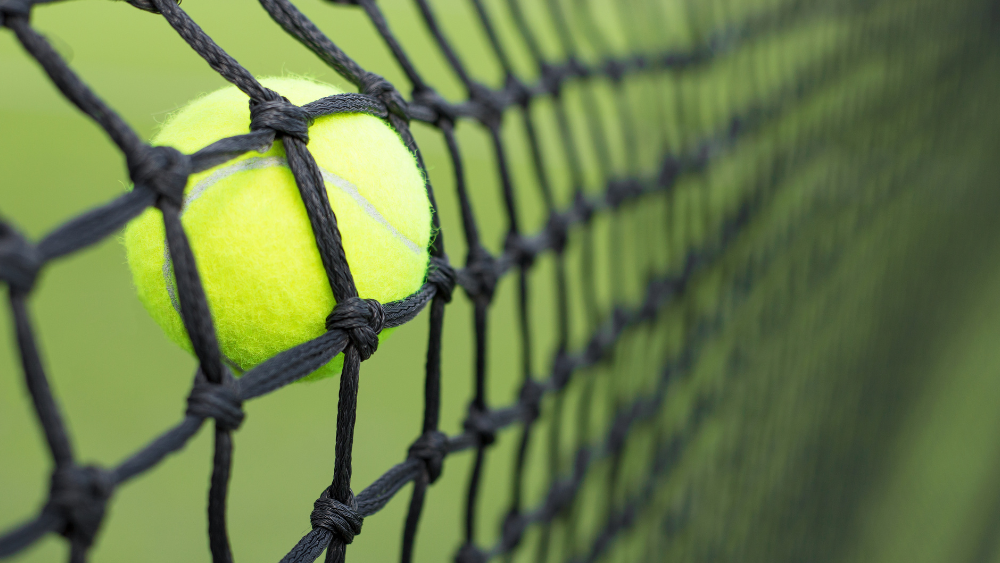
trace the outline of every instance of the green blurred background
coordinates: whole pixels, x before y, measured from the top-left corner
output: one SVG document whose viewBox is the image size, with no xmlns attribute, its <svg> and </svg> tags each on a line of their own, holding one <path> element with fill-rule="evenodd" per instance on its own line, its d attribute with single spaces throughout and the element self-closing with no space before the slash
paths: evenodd
<svg viewBox="0 0 1000 563">
<path fill-rule="evenodd" d="M 684 180 L 668 204 L 672 219 L 631 208 L 617 225 L 599 223 L 598 266 L 610 271 L 616 242 L 604 240 L 624 224 L 626 260 L 670 266 L 678 247 L 694 246 L 753 190 L 740 187 L 744 177 L 782 187 L 745 240 L 705 273 L 669 315 L 686 319 L 707 310 L 729 321 L 669 400 L 660 426 L 672 429 L 709 390 L 717 407 L 690 440 L 646 523 L 624 538 L 615 559 L 630 562 L 642 550 L 662 561 L 1000 561 L 1000 245 L 997 114 L 998 12 L 995 2 L 854 2 L 838 0 L 766 35 L 714 66 L 675 76 L 666 105 L 686 108 L 666 117 L 669 143 L 685 147 L 759 99 L 771 98 L 828 54 L 844 49 L 837 68 L 818 67 L 821 86 L 788 102 L 789 114 L 704 176 Z M 135 298 L 120 242 L 111 239 L 46 268 L 30 304 L 51 381 L 83 461 L 116 464 L 181 418 L 196 362 L 167 341 Z M 102 132 L 65 101 L 6 29 L 0 34 L 0 214 L 33 238 L 125 191 L 124 161 Z M 247 421 L 237 434 L 229 513 L 234 556 L 241 561 L 277 561 L 308 529 L 311 504 L 331 479 L 337 381 L 297 384 L 246 405 Z M 108 0 L 77 0 L 35 8 L 33 23 L 106 102 L 147 139 L 169 113 L 192 98 L 225 85 L 159 17 Z M 204 430 L 183 451 L 117 491 L 94 552 L 93 561 L 208 561 L 205 512 L 212 440 Z M 427 318 L 423 315 L 397 332 L 362 369 L 353 482 L 357 492 L 402 458 L 420 428 Z M 4 323 L 0 336 L 0 530 L 33 516 L 46 498 L 50 463 L 22 381 L 11 326 Z M 182 6 L 219 44 L 256 75 L 306 75 L 347 88 L 345 82 L 278 28 L 255 2 L 187 0 Z M 639 39 L 623 32 L 613 2 L 595 3 L 613 52 L 629 46 L 684 48 L 721 29 L 800 2 L 769 0 L 706 2 L 663 0 L 665 27 L 648 20 Z M 448 457 L 443 477 L 430 491 L 417 545 L 417 561 L 450 560 L 461 539 L 464 491 L 473 456 L 467 452 Z M 406 82 L 360 9 L 304 0 L 296 4 L 348 54 L 408 92 Z M 442 429 L 457 434 L 472 390 L 472 311 L 460 291 L 446 315 Z M 464 122 L 458 128 L 474 206 L 489 250 L 500 251 L 506 224 L 488 135 Z M 489 402 L 499 406 L 515 401 L 519 382 L 515 279 L 508 275 L 500 285 L 490 321 Z M 379 0 L 379 5 L 418 68 L 451 100 L 463 95 L 410 0 Z M 413 126 L 435 185 L 447 249 L 456 265 L 465 257 L 451 166 L 441 137 L 427 126 Z M 443 26 L 478 79 L 499 86 L 502 76 L 466 0 L 435 0 Z M 480 545 L 492 545 L 507 507 L 516 431 L 507 431 L 490 454 L 481 501 Z M 355 561 L 396 560 L 409 488 L 369 520 L 347 554 Z M 505 131 L 526 232 L 545 223 L 519 120 L 508 115 Z M 542 259 L 532 275 L 536 374 L 547 373 L 554 341 L 550 259 Z M 539 102 L 542 140 L 560 203 L 566 204 L 571 192 L 547 100 Z M 535 74 L 500 2 L 488 1 L 520 73 Z M 674 353 L 685 341 L 668 322 L 631 343 L 650 338 L 650 357 Z M 608 304 L 638 296 L 639 275 L 620 274 L 622 289 L 605 277 L 595 281 Z M 613 364 L 593 370 L 607 396 L 642 392 L 642 381 L 620 382 Z M 757 261 L 770 264 L 745 297 L 727 301 L 735 274 Z M 544 484 L 544 440 L 533 441 L 528 498 L 537 501 Z M 65 557 L 61 539 L 50 537 L 13 560 L 48 561 Z M 524 3 L 549 55 L 561 55 L 540 5 Z M 611 109 L 604 114 L 615 170 L 629 165 Z M 629 85 L 638 105 L 648 102 L 655 83 Z M 597 84 L 600 104 L 612 109 L 615 94 L 607 83 Z M 591 157 L 583 170 L 590 190 L 601 184 Z M 657 155 L 645 142 L 638 164 L 651 171 Z M 760 172 L 761 164 L 781 160 L 793 173 Z M 578 348 L 588 327 L 579 321 L 572 330 Z M 662 515 L 678 510 L 677 524 L 667 531 Z M 579 247 L 571 245 L 570 264 L 580 264 Z M 696 208 L 701 228 L 683 213 Z"/>
</svg>

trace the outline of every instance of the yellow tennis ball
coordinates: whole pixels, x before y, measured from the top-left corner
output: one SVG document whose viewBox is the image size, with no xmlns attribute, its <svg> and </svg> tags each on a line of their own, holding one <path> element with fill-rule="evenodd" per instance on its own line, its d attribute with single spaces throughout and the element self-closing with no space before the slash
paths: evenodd
<svg viewBox="0 0 1000 563">
<path fill-rule="evenodd" d="M 335 303 L 307 215 L 280 141 L 276 141 L 268 153 L 253 152 L 189 178 L 181 218 L 191 245 L 226 361 L 240 373 L 283 351 L 321 335 Z M 308 147 L 324 175 L 326 189 L 342 236 L 344 250 L 360 296 L 385 303 L 404 298 L 421 288 L 427 271 L 431 235 L 431 211 L 421 172 L 413 156 L 393 129 L 376 117 L 363 114 L 338 114 L 317 118 L 310 128 Z M 165 248 L 162 212 L 152 207 L 128 224 L 123 235 L 128 262 L 140 300 L 169 338 L 187 350 L 192 351 L 179 311 L 171 260 Z M 217 140 L 249 132 L 248 97 L 230 86 L 193 101 L 169 118 L 152 142 L 191 154 Z M 299 106 L 341 92 L 332 86 L 298 78 L 271 78 L 260 82 Z M 343 361 L 342 354 L 309 377 L 313 379 L 338 373 Z"/>
</svg>

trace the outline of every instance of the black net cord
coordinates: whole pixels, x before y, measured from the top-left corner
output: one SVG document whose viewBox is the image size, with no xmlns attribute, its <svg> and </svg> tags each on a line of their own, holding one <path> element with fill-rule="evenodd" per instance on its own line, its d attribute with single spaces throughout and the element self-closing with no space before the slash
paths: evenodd
<svg viewBox="0 0 1000 563">
<path fill-rule="evenodd" d="M 306 147 L 310 119 L 301 111 L 296 115 L 289 110 L 293 107 L 277 95 L 261 87 L 252 76 L 213 42 L 171 0 L 154 0 L 162 14 L 178 32 L 210 65 L 251 97 L 251 129 L 255 129 L 258 121 L 266 120 L 269 126 L 277 130 L 284 145 L 288 161 L 309 217 L 316 242 L 335 299 L 338 305 L 327 324 L 332 327 L 339 323 L 346 328 L 352 319 L 337 315 L 349 303 L 356 307 L 357 291 L 343 249 L 340 232 L 326 193 L 324 182 L 313 157 Z M 361 356 L 358 346 L 364 346 L 364 359 L 371 355 L 377 345 L 377 336 L 369 330 L 367 334 L 353 334 L 362 327 L 352 329 L 351 345 L 346 348 L 340 387 L 335 445 L 336 454 L 333 481 L 328 495 L 348 510 L 355 510 L 354 495 L 350 488 L 353 442 Z M 216 462 L 209 506 L 209 523 L 213 557 L 216 563 L 227 563 L 232 559 L 225 530 L 225 493 L 231 457 L 224 449 L 232 447 L 228 436 L 219 441 L 217 433 Z M 334 533 L 327 551 L 327 563 L 339 563 L 344 560 L 348 538 Z"/>
<path fill-rule="evenodd" d="M 415 93 L 430 92 L 430 88 L 420 75 L 391 30 L 385 18 L 376 5 L 374 0 L 358 0 L 358 4 L 362 7 L 391 51 L 397 63 L 406 75 Z"/>
<path fill-rule="evenodd" d="M 438 430 L 440 414 L 441 376 L 440 366 L 443 325 L 446 297 L 442 295 L 437 295 L 431 305 L 429 340 L 425 386 L 425 410 L 422 437 L 428 444 L 421 444 L 421 449 L 414 451 L 417 447 L 411 448 L 410 455 L 420 457 L 423 461 L 421 473 L 414 482 L 414 487 L 404 527 L 401 551 L 401 562 L 408 563 L 412 562 L 414 545 L 428 485 L 440 476 L 444 459 L 447 454 L 447 437 Z"/>
<path fill-rule="evenodd" d="M 538 417 L 540 410 L 541 390 L 538 383 L 532 378 L 532 344 L 529 313 L 529 298 L 528 265 L 524 265 L 519 270 L 518 274 L 519 290 L 518 301 L 521 341 L 521 370 L 522 378 L 520 399 L 526 407 L 524 426 L 513 473 L 512 497 L 510 511 L 515 514 L 520 510 L 525 458 L 533 424 Z"/>
<path fill-rule="evenodd" d="M 411 563 L 413 560 L 416 537 L 420 519 L 429 483 L 429 479 L 424 471 L 414 480 L 414 486 L 409 507 L 404 525 L 400 559 L 404 563 Z"/>
<path fill-rule="evenodd" d="M 557 386 L 564 385 L 562 363 L 569 339 L 568 288 L 565 275 L 565 235 L 554 244 L 556 255 L 555 284 L 557 295 L 558 340 L 553 368 Z M 526 98 L 522 106 L 523 123 L 526 131 L 535 172 L 549 216 L 549 225 L 553 232 L 560 232 L 559 225 L 562 218 L 556 210 L 531 111 L 531 98 Z M 559 86 L 551 90 L 565 157 L 569 165 L 572 185 L 576 187 L 578 197 L 582 195 L 583 182 L 573 137 L 570 132 Z M 548 437 L 548 468 L 551 487 L 555 487 L 562 468 L 559 459 L 560 445 L 562 393 L 558 392 L 549 419 L 550 429 Z M 529 444 L 532 418 L 526 421 L 516 461 L 512 503 L 508 518 L 508 527 L 517 526 L 516 520 L 521 510 L 521 491 L 526 454 Z M 537 42 L 524 17 L 520 0 L 508 0 L 507 4 L 513 16 L 516 28 L 527 46 L 539 73 L 544 76 L 547 66 Z M 513 75 L 509 61 L 498 41 L 480 0 L 475 0 L 476 9 L 489 34 L 491 43 L 509 77 Z M 540 562 L 548 559 L 551 526 L 544 526 L 538 545 L 537 557 Z M 526 291 L 521 292 L 520 312 L 525 339 L 530 341 L 528 334 Z M 524 390 L 530 382 L 530 362 L 526 351 Z M 525 527 L 521 527 L 504 535 L 519 540 Z M 532 414 L 537 416 L 538 406 Z M 522 288 L 524 279 L 522 269 Z"/>
<path fill-rule="evenodd" d="M 564 504 L 561 495 L 565 494 L 565 489 L 558 487 L 561 474 L 563 468 L 561 462 L 562 442 L 560 438 L 562 429 L 563 406 L 565 399 L 565 394 L 561 393 L 555 397 L 550 415 L 549 430 L 547 437 L 547 468 L 550 490 L 556 491 L 550 495 L 557 498 L 554 507 L 560 507 Z M 543 526 L 538 544 L 536 559 L 540 561 L 547 561 L 549 557 L 549 551 L 551 547 L 552 525 Z M 560 510 L 554 509 L 558 514 L 553 517 L 552 521 L 564 515 Z"/>
<path fill-rule="evenodd" d="M 467 545 L 472 545 L 475 540 L 476 510 L 483 464 L 487 446 L 495 439 L 495 435 L 485 422 L 486 409 L 487 322 L 487 311 L 492 294 L 478 297 L 474 303 L 474 325 L 476 345 L 475 360 L 475 394 L 466 423 L 467 430 L 471 430 L 476 444 L 476 457 L 469 481 L 465 511 L 465 539 Z"/>
<path fill-rule="evenodd" d="M 271 101 L 281 98 L 260 85 L 253 75 L 222 49 L 172 0 L 150 0 L 155 7 L 182 38 L 220 75 L 240 89 L 252 99 L 262 101 Z"/>
<path fill-rule="evenodd" d="M 73 449 L 58 407 L 44 372 L 42 361 L 34 337 L 25 300 L 27 296 L 12 288 L 9 293 L 9 297 L 26 384 L 49 447 L 50 452 L 57 468 L 67 467 L 74 461 Z"/>
<path fill-rule="evenodd" d="M 595 198 L 583 195 L 578 153 L 558 91 L 564 82 L 600 76 L 619 80 L 625 75 L 694 65 L 727 50 L 744 31 L 726 30 L 722 41 L 710 36 L 689 52 L 642 55 L 591 67 L 581 63 L 559 2 L 548 0 L 567 62 L 545 63 L 522 21 L 519 25 L 542 71 L 539 84 L 524 87 L 510 72 L 502 90 L 491 90 L 471 81 L 433 21 L 425 2 L 419 3 L 436 39 L 468 89 L 469 100 L 456 104 L 447 103 L 417 76 L 372 0 L 356 0 L 369 14 L 414 85 L 414 100 L 408 103 L 381 77 L 362 70 L 286 0 L 260 0 L 265 9 L 291 34 L 362 90 L 362 95 L 340 95 L 298 109 L 260 85 L 172 3 L 161 0 L 129 0 L 140 8 L 159 12 L 210 65 L 251 97 L 252 133 L 218 141 L 191 156 L 148 146 L 78 78 L 28 22 L 35 0 L 0 4 L 0 24 L 9 28 L 67 98 L 100 125 L 123 152 L 135 189 L 110 203 L 73 219 L 32 246 L 13 231 L 0 233 L 0 277 L 12 287 L 12 309 L 19 332 L 27 329 L 24 301 L 40 268 L 48 261 L 102 240 L 153 203 L 163 210 L 175 264 L 191 263 L 181 290 L 183 316 L 201 365 L 185 419 L 112 470 L 76 466 L 66 438 L 65 455 L 56 452 L 52 436 L 66 435 L 51 393 L 35 406 L 57 463 L 49 502 L 36 518 L 0 538 L 0 555 L 19 551 L 48 531 L 59 531 L 70 539 L 72 559 L 82 561 L 100 525 L 104 506 L 116 485 L 142 473 L 188 442 L 206 418 L 215 418 L 217 435 L 209 518 L 214 558 L 223 560 L 230 556 L 224 530 L 226 485 L 230 469 L 231 433 L 242 418 L 241 401 L 271 392 L 306 375 L 342 351 L 347 353 L 341 403 L 338 407 L 338 453 L 332 489 L 337 488 L 337 516 L 351 521 L 345 526 L 323 529 L 324 521 L 289 554 L 290 560 L 313 560 L 332 540 L 335 554 L 363 517 L 378 511 L 405 483 L 430 477 L 436 464 L 421 462 L 475 446 L 479 465 L 496 430 L 529 418 L 531 401 L 497 409 L 488 409 L 485 396 L 485 321 L 496 280 L 514 266 L 522 270 L 535 254 L 558 248 L 571 227 L 585 223 L 592 213 L 609 210 L 653 191 L 668 189 L 676 175 L 705 168 L 706 160 L 748 127 L 734 128 L 702 142 L 688 158 L 676 149 L 664 159 L 664 172 L 652 188 L 625 192 L 611 179 L 605 193 Z M 409 118 L 433 123 L 444 133 L 455 167 L 469 256 L 466 268 L 453 277 L 476 302 L 477 348 L 477 393 L 464 434 L 442 441 L 432 430 L 438 417 L 440 330 L 444 310 L 441 294 L 450 293 L 448 265 L 440 242 L 433 247 L 434 271 L 445 272 L 411 305 L 385 307 L 393 326 L 412 317 L 426 302 L 432 305 L 424 434 L 438 438 L 434 448 L 411 448 L 411 458 L 389 471 L 350 502 L 350 443 L 356 406 L 357 369 L 384 317 L 378 304 L 356 302 L 349 270 L 337 252 L 339 234 L 305 146 L 309 119 L 338 111 L 360 111 L 387 119 L 423 164 L 406 124 Z M 335 296 L 343 306 L 323 336 L 276 356 L 236 380 L 220 363 L 210 317 L 190 251 L 175 216 L 188 174 L 211 168 L 251 150 L 265 150 L 278 137 L 300 156 L 293 168 L 314 229 Z M 451 129 L 455 119 L 473 118 L 491 131 L 502 177 L 506 172 L 506 160 L 498 129 L 505 109 L 518 105 L 529 111 L 533 97 L 552 95 L 577 198 L 572 207 L 552 219 L 547 230 L 530 238 L 519 235 L 509 177 L 503 183 L 511 234 L 502 257 L 494 258 L 482 247 L 465 190 L 457 144 Z M 697 267 L 716 253 L 685 261 L 675 275 L 651 281 L 643 308 L 617 313 L 601 324 L 591 301 L 586 312 L 594 332 L 587 349 L 577 354 L 558 353 L 551 375 L 540 384 L 544 394 L 560 389 L 571 374 L 606 357 L 625 327 L 648 321 L 646 309 L 655 310 L 681 289 Z M 473 507 L 477 496 L 479 469 L 474 469 L 470 487 L 466 554 L 486 554 L 474 545 Z M 580 444 L 571 479 L 580 479 L 600 446 Z M 555 501 L 511 519 L 520 530 L 529 522 L 546 522 Z M 587 115 L 596 144 L 605 139 L 594 111 Z M 39 366 L 25 366 L 25 375 L 49 387 Z M 732 239 L 746 215 L 742 212 L 720 239 Z M 419 512 L 405 525 L 411 547 Z M 746 25 L 752 31 L 768 30 L 774 22 L 763 21 Z M 610 178 L 610 158 L 600 158 L 603 177 Z M 491 554 L 511 548 L 510 534 Z M 414 490 L 414 504 L 421 505 L 426 489 Z M 593 249 L 591 229 L 582 229 L 590 253 Z M 491 45 L 505 58 L 488 23 Z M 602 538 L 613 537 L 623 526 L 610 526 Z M 473 4 L 482 20 L 488 20 L 482 3 Z M 445 454 L 420 456 L 413 452 L 441 451 Z M 560 497 L 555 483 L 549 497 Z M 760 111 L 757 120 L 769 117 L 768 111 Z M 687 212 L 671 205 L 674 214 Z M 623 405 L 624 413 L 639 412 Z"/>
<path fill-rule="evenodd" d="M 598 104 L 595 91 L 587 87 L 581 91 L 583 105 L 586 120 L 596 157 L 598 176 L 603 179 L 608 179 L 613 168 L 611 162 L 610 150 L 607 145 L 607 136 L 600 118 L 601 113 Z M 579 47 L 572 33 L 565 27 L 568 20 L 568 15 L 559 0 L 549 0 L 546 4 L 551 20 L 555 22 L 557 33 L 561 48 L 570 62 L 575 63 L 580 60 Z M 613 70 L 612 79 L 621 71 L 615 66 L 605 66 L 609 70 Z M 587 11 L 581 3 L 576 3 L 582 13 Z"/>
<path fill-rule="evenodd" d="M 180 207 L 174 202 L 163 199 L 160 204 L 177 287 L 177 293 L 181 308 L 181 317 L 206 379 L 212 384 L 221 385 L 228 372 L 223 364 L 211 319 L 207 298 L 204 293 L 194 258 L 180 220 Z M 210 546 L 214 563 L 231 563 L 232 557 L 226 526 L 225 509 L 231 463 L 232 444 L 229 432 L 217 420 L 215 433 L 213 467 L 208 502 L 208 522 Z"/>
<path fill-rule="evenodd" d="M 291 3 L 283 0 L 259 0 L 261 5 L 276 22 L 290 35 L 299 41 L 341 75 L 367 94 L 372 94 L 364 90 L 369 86 L 368 80 L 369 74 L 341 50 Z"/>
<path fill-rule="evenodd" d="M 532 376 L 532 340 L 530 328 L 528 271 L 531 265 L 530 258 L 521 261 L 519 272 L 519 297 L 518 304 L 521 336 L 522 358 L 522 387 L 520 399 L 526 406 L 526 414 L 513 472 L 512 496 L 503 535 L 505 543 L 518 544 L 525 528 L 520 525 L 521 500 L 525 466 L 534 422 L 540 416 L 542 389 Z M 555 233 L 560 233 L 561 216 L 557 214 L 553 197 L 532 116 L 532 97 L 524 96 L 521 101 L 521 115 L 529 143 L 531 160 L 544 204 L 549 217 L 549 228 Z M 564 256 L 565 236 L 556 235 L 553 247 L 556 253 L 556 268 L 557 308 L 555 312 L 558 322 L 559 337 L 555 361 L 558 362 L 568 343 L 569 331 L 567 287 L 564 274 Z M 486 32 L 493 52 L 501 64 L 508 84 L 515 83 L 516 78 L 508 57 L 498 38 L 491 21 L 481 0 L 473 0 L 477 15 Z M 515 15 L 521 37 L 528 45 L 538 71 L 543 74 L 545 66 L 533 37 L 528 30 L 517 2 L 509 1 L 508 6 Z M 508 192 L 505 184 L 505 198 L 511 225 L 511 235 L 516 237 L 516 216 L 512 193 Z M 499 143 L 498 129 L 493 128 L 495 141 Z M 552 470 L 557 472 L 556 463 L 552 463 Z M 502 153 L 502 144 L 498 144 L 498 151 Z M 558 428 L 558 422 L 553 420 L 552 425 Z M 563 139 L 564 144 L 571 141 Z"/>
<path fill-rule="evenodd" d="M 349 349 L 342 378 L 341 398 L 338 410 L 337 460 L 344 459 L 345 463 L 338 462 L 335 472 L 333 496 L 344 504 L 354 500 L 350 488 L 350 457 L 352 449 L 353 429 L 356 412 L 357 376 Z M 439 295 L 432 306 L 431 326 L 426 379 L 426 406 L 423 439 L 436 435 L 439 416 L 440 376 L 440 336 L 443 323 L 444 297 Z M 350 61 L 321 33 L 298 15 L 294 8 L 277 3 L 261 2 L 272 16 L 289 31 L 298 30 L 296 37 L 326 60 L 335 62 L 343 69 L 354 70 Z M 427 469 L 416 482 L 403 539 L 403 557 L 407 560 L 412 552 L 412 544 L 423 502 L 426 485 L 441 472 Z M 415 154 L 427 178 L 421 157 L 404 121 L 395 116 L 392 123 Z M 355 83 L 369 91 L 386 87 L 380 82 L 374 81 L 371 75 L 361 75 L 358 66 Z M 327 561 L 343 561 L 345 548 L 335 542 L 327 552 Z M 381 31 L 387 36 L 387 24 L 370 2 L 366 8 Z M 438 236 L 431 254 L 439 258 L 444 256 L 443 240 Z M 411 77 L 417 87 L 421 84 L 412 66 L 403 59 Z M 429 198 L 434 206 L 433 192 L 428 179 L 426 183 Z M 434 230 L 439 231 L 438 217 L 434 213 Z M 391 44 L 398 55 L 402 52 L 394 40 Z M 383 90 L 381 94 L 392 94 L 391 90 Z"/>
<path fill-rule="evenodd" d="M 439 26 L 431 8 L 426 0 L 414 0 L 421 13 L 424 21 L 435 40 L 436 43 L 448 61 L 449 65 L 466 88 L 467 93 L 470 97 L 474 95 L 474 84 L 470 76 L 452 46 L 445 38 L 442 31 Z"/>
<path fill-rule="evenodd" d="M 354 426 L 356 421 L 356 408 L 361 357 L 353 346 L 345 351 L 344 367 L 341 377 L 336 436 L 336 458 L 333 482 L 330 496 L 341 503 L 352 508 L 356 506 L 353 493 L 350 487 Z M 342 563 L 346 556 L 346 542 L 334 536 L 327 550 L 326 563 Z"/>
<path fill-rule="evenodd" d="M 475 393 L 466 425 L 476 428 L 478 445 L 475 460 L 469 481 L 465 514 L 465 545 L 462 549 L 467 553 L 474 548 L 476 532 L 476 513 L 486 449 L 495 439 L 494 433 L 481 431 L 477 422 L 488 409 L 486 394 L 487 315 L 493 296 L 495 281 L 490 283 L 477 295 L 473 296 L 475 310 L 474 327 L 476 336 Z M 518 237 L 518 227 L 513 193 L 500 133 L 502 114 L 487 97 L 483 102 L 486 110 L 480 121 L 488 128 L 494 147 L 494 154 L 501 179 L 508 220 L 508 242 Z M 426 0 L 416 0 L 421 13 L 439 48 L 443 52 L 451 67 L 463 84 L 470 98 L 484 98 L 485 88 L 473 82 L 451 45 L 445 38 L 433 12 Z M 467 267 L 477 267 L 483 253 L 482 246 L 470 246 Z M 463 201 L 463 207 L 468 207 L 467 202 Z"/>
<path fill-rule="evenodd" d="M 196 355 L 200 362 L 200 368 L 210 382 L 218 384 L 223 380 L 224 367 L 211 320 L 207 298 L 202 288 L 200 277 L 189 242 L 181 224 L 179 207 L 172 202 L 162 201 L 160 207 L 163 217 L 167 243 L 173 266 L 181 312 L 181 317 Z"/>
<path fill-rule="evenodd" d="M 209 533 L 209 539 L 213 562 L 220 563 L 231 563 L 233 558 L 227 532 L 226 511 L 228 485 L 230 477 L 232 461 L 232 436 L 230 432 L 216 423 L 214 439 L 214 453 L 208 505 Z"/>
<path fill-rule="evenodd" d="M 41 38 L 26 26 L 26 15 L 18 14 L 14 17 L 5 17 L 5 23 L 16 31 L 21 42 L 39 61 L 64 93 L 106 129 L 126 153 L 131 168 L 146 156 L 140 149 L 135 135 L 76 78 Z M 25 363 L 28 386 L 36 400 L 36 409 L 50 442 L 57 465 L 53 494 L 59 492 L 55 489 L 59 472 L 75 469 L 65 467 L 72 462 L 72 453 L 44 376 L 31 338 L 24 338 L 27 319 L 22 293 L 15 289 L 10 295 Z M 125 205 L 113 205 L 69 223 L 85 242 L 92 242 L 117 229 L 129 218 L 139 212 L 145 205 L 127 205 L 134 202 L 151 203 L 150 198 L 145 201 L 132 195 L 120 199 Z M 185 319 L 195 347 L 209 377 L 217 382 L 220 377 L 218 363 L 213 361 L 214 337 L 210 322 L 197 327 L 190 321 L 193 315 L 198 322 L 207 319 L 207 314 L 187 314 Z M 192 277 L 197 281 L 197 272 L 193 267 L 185 269 L 191 254 L 182 251 L 179 257 L 177 248 L 187 248 L 182 230 L 172 230 L 171 198 L 163 197 L 160 202 L 165 216 L 179 278 Z M 228 476 L 228 456 L 228 436 L 224 432 L 217 444 L 214 484 L 227 481 Z M 71 559 L 83 560 L 89 540 L 76 533 L 74 528 L 85 528 L 79 523 L 70 521 L 64 533 L 71 536 Z M 63 229 L 55 234 L 68 236 L 51 236 L 32 251 L 47 250 L 50 259 L 68 251 L 59 241 L 73 238 Z M 202 295 L 191 298 L 192 293 L 197 294 L 200 286 L 195 282 L 193 292 L 188 284 L 181 282 L 184 288 L 181 300 L 183 309 L 202 309 L 201 313 L 208 312 Z M 95 234 L 94 222 L 101 218 L 117 218 Z M 5 538 L 3 551 L 26 535 L 21 533 Z M 219 495 L 213 493 L 210 504 L 224 506 L 224 490 L 218 503 Z M 36 522 L 48 521 L 51 527 L 61 526 L 54 518 L 39 518 Z M 144 195 L 144 184 L 137 180 L 135 194 Z M 39 530 L 38 526 L 22 527 L 19 532 Z M 213 552 L 217 552 L 215 538 L 213 533 Z M 104 512 L 102 503 L 96 512 Z M 40 264 L 30 266 L 36 271 Z M 213 517 L 219 513 L 213 510 Z"/>
</svg>

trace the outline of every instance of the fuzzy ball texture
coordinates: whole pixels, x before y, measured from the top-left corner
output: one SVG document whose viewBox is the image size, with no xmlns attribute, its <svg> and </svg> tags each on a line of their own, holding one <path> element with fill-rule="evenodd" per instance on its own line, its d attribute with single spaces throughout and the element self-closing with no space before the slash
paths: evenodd
<svg viewBox="0 0 1000 563">
<path fill-rule="evenodd" d="M 222 353 L 238 372 L 245 371 L 280 352 L 317 337 L 325 331 L 325 320 L 335 305 L 309 221 L 280 140 L 268 152 L 247 154 L 189 178 L 181 217 L 207 294 Z M 420 288 L 426 276 L 431 236 L 431 211 L 422 176 L 413 155 L 384 121 L 366 114 L 340 114 L 317 118 L 309 130 L 309 149 L 322 171 L 329 200 L 337 218 L 347 259 L 360 296 L 384 303 L 404 298 Z M 166 251 L 161 211 L 152 207 L 127 225 L 123 238 L 137 293 L 146 308 L 170 339 L 191 352 L 191 345 L 179 315 L 172 264 Z M 249 99 L 235 87 L 227 87 L 190 102 L 163 125 L 152 144 L 172 146 L 188 155 L 222 138 L 249 133 Z M 298 106 L 341 92 L 332 86 L 300 78 L 273 78 L 260 81 Z M 339 373 L 344 358 L 340 355 L 308 378 L 314 379 Z"/>
</svg>

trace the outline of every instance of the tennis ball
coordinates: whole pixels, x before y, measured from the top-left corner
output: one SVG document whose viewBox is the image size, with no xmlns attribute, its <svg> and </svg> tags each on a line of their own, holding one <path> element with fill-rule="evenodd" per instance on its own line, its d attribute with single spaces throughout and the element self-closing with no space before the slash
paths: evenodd
<svg viewBox="0 0 1000 563">
<path fill-rule="evenodd" d="M 181 216 L 206 293 L 223 355 L 238 374 L 283 351 L 324 334 L 325 321 L 335 304 L 306 211 L 286 160 L 282 142 L 277 140 L 267 153 L 251 153 L 189 178 Z M 308 148 L 319 165 L 343 241 L 344 250 L 360 296 L 385 303 L 404 298 L 420 289 L 427 272 L 431 234 L 431 209 L 416 159 L 386 122 L 367 114 L 338 114 L 317 118 L 310 128 Z M 171 340 L 191 352 L 192 348 L 180 316 L 172 265 L 166 247 L 161 211 L 151 207 L 125 227 L 123 240 L 138 296 L 151 316 Z M 166 120 L 152 144 L 171 146 L 189 155 L 219 139 L 249 132 L 249 99 L 235 87 L 227 87 L 191 102 Z M 300 78 L 270 78 L 260 82 L 298 106 L 341 92 L 332 86 Z M 314 379 L 339 373 L 343 360 L 342 353 L 307 378 Z"/>
</svg>

